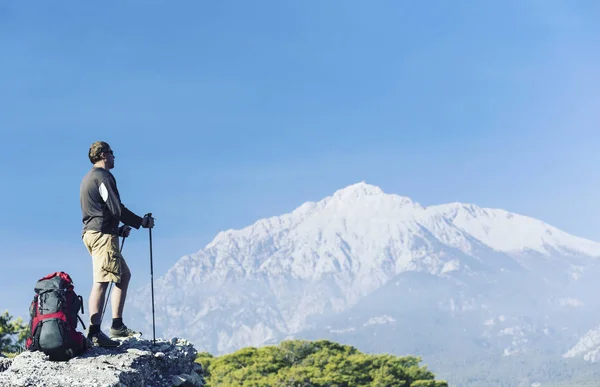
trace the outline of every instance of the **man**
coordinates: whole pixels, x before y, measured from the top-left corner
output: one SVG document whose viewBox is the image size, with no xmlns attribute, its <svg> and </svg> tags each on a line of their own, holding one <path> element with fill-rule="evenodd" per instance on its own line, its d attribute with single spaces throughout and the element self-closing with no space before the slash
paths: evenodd
<svg viewBox="0 0 600 387">
<path fill-rule="evenodd" d="M 121 338 L 140 334 L 131 330 L 123 323 L 122 315 L 131 275 L 129 268 L 119 249 L 119 236 L 128 237 L 131 228 L 153 228 L 155 219 L 148 215 L 141 217 L 133 213 L 122 204 L 114 176 L 110 171 L 114 167 L 115 153 L 105 141 L 93 142 L 89 149 L 88 156 L 93 166 L 83 179 L 80 188 L 80 201 L 83 218 L 82 240 L 92 257 L 93 275 L 93 283 L 89 301 L 90 325 L 88 332 L 88 339 L 98 346 L 107 347 L 119 346 L 119 342 L 110 338 Z M 113 319 L 109 337 L 100 330 L 102 308 L 104 303 L 106 290 L 110 282 L 116 283 L 111 302 Z M 124 225 L 119 227 L 121 221 Z"/>
</svg>

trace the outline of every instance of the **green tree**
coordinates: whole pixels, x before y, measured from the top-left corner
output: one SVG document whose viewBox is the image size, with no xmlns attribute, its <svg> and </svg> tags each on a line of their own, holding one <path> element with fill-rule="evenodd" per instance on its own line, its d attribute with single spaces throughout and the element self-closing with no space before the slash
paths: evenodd
<svg viewBox="0 0 600 387">
<path fill-rule="evenodd" d="M 413 382 L 410 386 L 411 387 L 448 387 L 448 386 L 447 382 L 443 381 L 425 380 L 418 380 Z"/>
<path fill-rule="evenodd" d="M 19 316 L 15 321 L 8 311 L 5 311 L 4 314 L 0 315 L 0 352 L 8 353 L 17 352 L 23 349 L 28 327 Z"/>
<path fill-rule="evenodd" d="M 353 347 L 324 340 L 314 341 L 291 340 L 282 342 L 279 346 L 268 346 L 260 348 L 249 347 L 227 355 L 215 357 L 207 353 L 198 354 L 196 361 L 202 364 L 208 384 L 214 386 L 236 385 L 251 387 L 265 386 L 276 387 L 303 387 L 307 386 L 328 387 L 370 386 L 393 387 L 448 387 L 445 381 L 435 381 L 435 376 L 425 366 L 419 366 L 421 358 L 410 356 L 400 357 L 389 355 L 365 355 Z"/>
</svg>

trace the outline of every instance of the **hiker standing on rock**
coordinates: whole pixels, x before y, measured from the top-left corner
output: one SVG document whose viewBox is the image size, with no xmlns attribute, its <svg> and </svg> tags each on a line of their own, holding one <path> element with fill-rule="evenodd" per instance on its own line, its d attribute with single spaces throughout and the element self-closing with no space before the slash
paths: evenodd
<svg viewBox="0 0 600 387">
<path fill-rule="evenodd" d="M 89 300 L 90 325 L 87 336 L 94 344 L 104 347 L 118 346 L 120 342 L 110 339 L 129 337 L 140 333 L 129 329 L 123 322 L 122 316 L 131 273 L 128 266 L 119 249 L 119 236 L 128 237 L 131 228 L 154 228 L 154 219 L 148 215 L 141 218 L 122 205 L 115 178 L 110 171 L 114 166 L 114 152 L 106 142 L 100 141 L 93 143 L 90 147 L 88 155 L 93 167 L 83 178 L 80 188 L 80 201 L 83 218 L 82 240 L 92 257 L 93 275 L 93 283 Z M 106 290 L 110 282 L 116 283 L 111 302 L 113 319 L 109 337 L 100 330 L 102 307 L 105 300 Z M 121 221 L 123 226 L 118 227 Z"/>
</svg>

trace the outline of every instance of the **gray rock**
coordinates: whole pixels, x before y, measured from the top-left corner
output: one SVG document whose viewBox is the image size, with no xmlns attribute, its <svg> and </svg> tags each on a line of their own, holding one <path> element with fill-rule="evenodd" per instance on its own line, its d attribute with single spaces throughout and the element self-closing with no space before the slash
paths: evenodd
<svg viewBox="0 0 600 387">
<path fill-rule="evenodd" d="M 181 381 L 180 386 L 202 386 L 206 384 L 194 361 L 197 353 L 192 344 L 181 339 L 174 342 L 157 339 L 154 345 L 151 340 L 144 340 L 140 338 L 124 339 L 118 348 L 109 349 L 94 347 L 83 354 L 66 362 L 56 362 L 48 360 L 47 356 L 40 352 L 24 352 L 12 359 L 0 359 L 0 379 L 0 386 L 11 385 L 27 387 L 38 386 L 55 387 L 69 385 L 84 387 L 99 386 L 108 386 L 112 387 L 123 386 L 133 387 L 162 386 L 169 387 L 174 385 L 175 380 Z"/>
<path fill-rule="evenodd" d="M 205 380 L 199 374 L 194 371 L 192 371 L 188 378 L 186 380 L 194 386 L 201 386 L 205 385 Z"/>
<path fill-rule="evenodd" d="M 178 376 L 172 376 L 172 382 L 173 386 L 180 386 L 187 381 L 183 377 L 182 376 L 176 375 Z"/>
<path fill-rule="evenodd" d="M 6 370 L 10 367 L 12 363 L 12 359 L 6 358 L 7 357 L 4 357 L 0 358 L 0 372 L 4 372 Z"/>
<path fill-rule="evenodd" d="M 193 370 L 197 373 L 201 375 L 203 374 L 203 368 L 201 364 L 199 363 L 194 363 L 193 368 Z"/>
</svg>

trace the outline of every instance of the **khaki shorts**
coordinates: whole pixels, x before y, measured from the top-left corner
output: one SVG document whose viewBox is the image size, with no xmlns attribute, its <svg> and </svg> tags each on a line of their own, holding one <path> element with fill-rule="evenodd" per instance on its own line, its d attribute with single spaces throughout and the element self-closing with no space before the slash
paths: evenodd
<svg viewBox="0 0 600 387">
<path fill-rule="evenodd" d="M 117 235 L 105 234 L 98 231 L 86 231 L 83 237 L 83 242 L 92 257 L 93 267 L 93 282 L 109 282 L 120 283 L 123 275 L 130 274 L 130 271 L 125 260 L 119 250 L 119 239 Z"/>
</svg>

